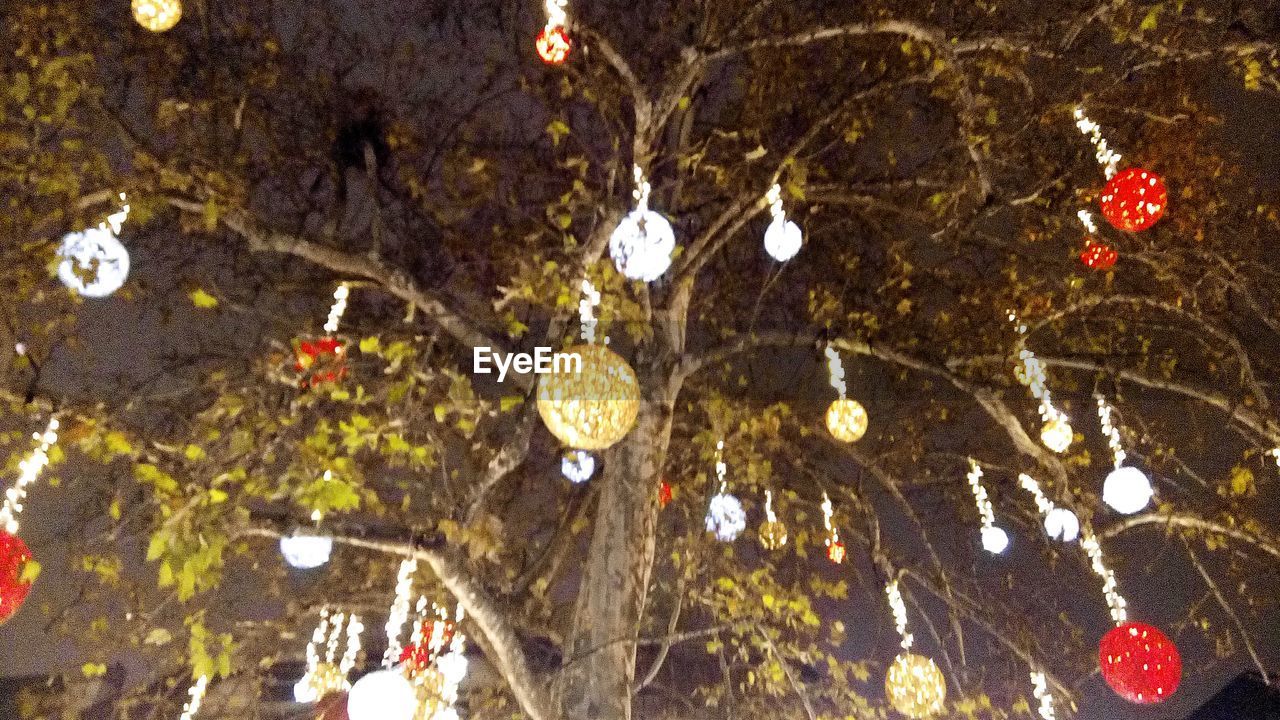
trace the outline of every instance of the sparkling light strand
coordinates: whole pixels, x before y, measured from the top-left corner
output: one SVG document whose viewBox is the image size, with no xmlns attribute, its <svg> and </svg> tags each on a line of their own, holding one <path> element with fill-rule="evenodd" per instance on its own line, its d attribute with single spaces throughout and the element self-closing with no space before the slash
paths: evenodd
<svg viewBox="0 0 1280 720">
<path fill-rule="evenodd" d="M 581 336 L 584 341 L 590 344 L 594 344 L 596 339 L 596 328 L 598 323 L 593 310 L 601 304 L 601 295 L 587 278 L 583 278 L 581 286 L 582 297 L 579 303 L 579 311 L 581 327 Z"/>
<path fill-rule="evenodd" d="M 1100 545 L 1091 528 L 1087 526 L 1083 530 L 1083 534 L 1081 544 L 1090 558 L 1093 571 L 1103 579 L 1103 591 L 1112 619 L 1118 627 L 1127 621 L 1127 602 L 1119 593 L 1117 589 L 1117 581 L 1115 575 L 1105 564 Z"/>
<path fill-rule="evenodd" d="M 1103 168 L 1106 179 L 1110 180 L 1117 173 L 1117 167 L 1122 157 L 1108 146 L 1107 140 L 1103 137 L 1101 127 L 1086 116 L 1083 108 L 1078 106 L 1074 109 L 1074 116 L 1078 129 L 1089 138 L 1096 150 L 1095 157 L 1098 162 Z"/>
<path fill-rule="evenodd" d="M 1113 455 L 1115 468 L 1121 467 L 1127 455 L 1122 446 L 1119 429 L 1112 423 L 1112 409 L 1101 394 L 1095 394 L 1095 399 L 1098 406 L 1098 412 L 1102 432 L 1107 437 L 1108 443 Z"/>
<path fill-rule="evenodd" d="M 1091 213 L 1088 210 L 1082 209 L 1078 211 L 1077 216 L 1088 233 L 1092 235 L 1097 233 L 1097 226 Z"/>
<path fill-rule="evenodd" d="M 981 519 L 983 529 L 988 529 L 994 527 L 994 514 L 992 505 L 989 500 L 987 492 L 980 482 L 984 472 L 975 460 L 969 458 L 970 469 L 967 478 L 974 496 Z"/>
<path fill-rule="evenodd" d="M 829 344 L 825 350 L 825 354 L 828 361 L 829 381 L 832 387 L 838 392 L 841 399 L 845 399 L 847 395 L 847 387 L 845 381 L 845 374 L 841 358 L 838 352 Z"/>
<path fill-rule="evenodd" d="M 1071 428 L 1068 416 L 1053 405 L 1051 395 L 1047 385 L 1047 377 L 1044 364 L 1026 345 L 1027 326 L 1019 318 L 1016 312 L 1010 308 L 1008 317 L 1018 334 L 1018 356 L 1020 364 L 1014 373 L 1021 384 L 1027 387 L 1034 398 L 1039 401 L 1038 411 L 1046 425 L 1041 434 L 1042 441 L 1052 450 L 1059 452 L 1065 451 L 1071 442 L 1069 435 Z"/>
<path fill-rule="evenodd" d="M 770 489 L 766 489 L 766 498 L 765 509 L 767 522 L 773 523 L 778 521 L 776 514 L 772 506 L 772 493 Z"/>
<path fill-rule="evenodd" d="M 799 227 L 787 219 L 781 196 L 781 186 L 775 183 L 766 195 L 766 200 L 769 204 L 772 220 L 765 233 L 764 242 L 766 250 L 776 261 L 785 262 L 797 254 L 803 243 L 803 234 Z"/>
<path fill-rule="evenodd" d="M 739 500 L 727 492 L 727 466 L 723 458 L 724 441 L 719 439 L 715 453 L 715 470 L 719 484 L 719 491 L 711 500 L 705 520 L 706 531 L 715 533 L 718 540 L 725 542 L 733 542 L 746 527 L 746 515 Z"/>
<path fill-rule="evenodd" d="M 184 705 L 180 720 L 191 720 L 198 712 L 206 693 L 209 680 L 207 676 L 203 675 L 197 679 L 188 692 L 190 699 Z"/>
<path fill-rule="evenodd" d="M 834 513 L 834 507 L 828 495 L 824 490 L 822 507 L 824 526 L 827 532 L 826 543 L 828 558 L 837 564 L 842 563 L 845 553 L 844 545 L 840 539 L 837 527 L 833 521 Z"/>
<path fill-rule="evenodd" d="M 48 452 L 58 439 L 57 432 L 60 426 L 58 419 L 54 417 L 49 420 L 45 432 L 35 433 L 32 438 L 40 444 L 28 456 L 19 463 L 19 476 L 14 486 L 6 491 L 3 506 L 0 506 L 0 526 L 11 535 L 17 534 L 19 527 L 17 516 L 24 510 L 22 502 L 27 493 L 27 486 L 36 481 L 50 461 Z"/>
<path fill-rule="evenodd" d="M 408 620 L 411 609 L 413 582 L 413 576 L 417 569 L 417 559 L 407 558 L 401 562 L 398 572 L 395 596 L 385 628 L 388 640 L 388 645 L 384 655 L 382 664 L 384 668 L 390 668 L 399 661 L 403 647 L 400 639 L 405 624 Z"/>
<path fill-rule="evenodd" d="M 1033 685 L 1033 693 L 1035 697 L 1039 702 L 1038 712 L 1043 720 L 1056 720 L 1053 695 L 1048 690 L 1047 678 L 1044 672 L 1040 671 L 1033 671 L 1029 674 Z"/>
<path fill-rule="evenodd" d="M 1079 519 L 1071 509 L 1056 506 L 1043 492 L 1036 480 L 1024 473 L 1019 475 L 1020 486 L 1032 494 L 1038 509 L 1042 516 L 1046 532 L 1051 538 L 1060 540 L 1064 542 L 1073 542 L 1078 538 L 1080 530 Z"/>
<path fill-rule="evenodd" d="M 338 332 L 340 322 L 347 307 L 347 301 L 350 293 L 350 289 L 348 283 L 340 283 L 333 294 L 334 302 L 330 309 L 324 330 L 331 335 Z"/>
<path fill-rule="evenodd" d="M 354 667 L 361 647 L 361 634 L 364 628 L 360 617 L 353 613 L 349 619 L 346 632 L 346 648 L 339 666 L 339 670 L 344 679 Z"/>
<path fill-rule="evenodd" d="M 547 22 L 546 27 L 548 32 L 555 28 L 564 27 L 567 25 L 567 0 L 546 0 L 545 7 L 547 18 Z"/>
<path fill-rule="evenodd" d="M 723 456 L 723 452 L 724 444 L 723 440 L 718 440 L 715 455 L 715 470 L 719 485 L 719 491 L 722 495 L 727 489 L 727 482 L 726 478 L 727 470 L 727 465 L 724 461 Z"/>
<path fill-rule="evenodd" d="M 635 184 L 633 191 L 633 197 L 637 202 L 636 210 L 640 212 L 648 211 L 648 203 L 651 192 L 651 185 L 640 166 L 635 164 L 633 167 L 633 173 Z"/>
<path fill-rule="evenodd" d="M 905 603 L 900 591 L 898 582 L 896 578 L 887 583 L 886 590 L 889 604 L 893 613 L 897 631 L 901 637 L 901 646 L 904 651 L 909 651 L 913 645 L 914 637 L 908 630 L 907 616 Z"/>
</svg>

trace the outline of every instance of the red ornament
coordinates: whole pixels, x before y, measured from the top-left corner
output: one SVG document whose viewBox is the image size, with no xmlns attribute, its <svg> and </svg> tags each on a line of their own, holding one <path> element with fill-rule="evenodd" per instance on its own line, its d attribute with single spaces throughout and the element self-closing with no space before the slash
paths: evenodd
<svg viewBox="0 0 1280 720">
<path fill-rule="evenodd" d="M 565 62 L 571 49 L 571 41 L 567 29 L 561 25 L 544 27 L 536 39 L 536 48 L 539 55 L 546 64 L 557 65 Z"/>
<path fill-rule="evenodd" d="M 32 556 L 29 549 L 22 539 L 0 529 L 0 624 L 4 623 L 16 614 L 24 602 L 30 590 L 32 583 L 30 579 L 24 579 L 24 571 Z"/>
<path fill-rule="evenodd" d="M 837 564 L 841 564 L 846 554 L 845 544 L 840 540 L 831 541 L 829 538 L 827 541 L 827 555 L 830 560 Z"/>
<path fill-rule="evenodd" d="M 1122 698 L 1136 704 L 1152 704 L 1164 701 L 1175 692 L 1180 682 L 1182 669 L 1180 656 L 1175 644 L 1157 628 L 1141 623 L 1130 622 L 1118 626 L 1106 634 L 1100 643 L 1099 658 L 1101 672 L 1108 685 Z"/>
<path fill-rule="evenodd" d="M 1118 252 L 1108 244 L 1089 239 L 1086 243 L 1084 250 L 1080 254 L 1080 259 L 1083 264 L 1093 270 L 1108 270 L 1114 266 L 1118 258 Z"/>
<path fill-rule="evenodd" d="M 326 383 L 334 383 L 346 377 L 348 371 L 345 358 L 345 348 L 341 340 L 331 337 L 327 337 L 314 341 L 301 341 L 297 344 L 295 370 L 300 373 L 299 387 L 305 390 Z"/>
<path fill-rule="evenodd" d="M 423 671 L 432 663 L 439 652 L 449 646 L 455 634 L 454 622 L 434 620 L 428 620 L 422 624 L 422 636 L 424 641 L 416 645 L 411 645 L 404 648 L 399 661 L 406 664 L 411 674 Z M 436 637 L 437 629 L 439 623 L 439 642 L 433 642 Z"/>
<path fill-rule="evenodd" d="M 1162 217 L 1167 207 L 1168 199 L 1167 189 L 1161 177 L 1156 173 L 1139 168 L 1130 168 L 1115 175 L 1106 185 L 1100 198 L 1101 212 L 1114 227 L 1124 231 L 1135 232 L 1150 228 Z"/>
<path fill-rule="evenodd" d="M 669 485 L 665 479 L 660 482 L 659 493 L 659 498 L 660 508 L 663 509 L 673 500 L 673 490 L 670 484 Z"/>
</svg>

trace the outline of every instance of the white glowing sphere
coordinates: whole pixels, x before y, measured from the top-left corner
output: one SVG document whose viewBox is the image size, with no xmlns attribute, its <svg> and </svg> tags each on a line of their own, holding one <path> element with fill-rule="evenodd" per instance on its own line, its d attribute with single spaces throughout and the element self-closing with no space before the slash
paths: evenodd
<svg viewBox="0 0 1280 720">
<path fill-rule="evenodd" d="M 582 484 L 591 478 L 595 470 L 595 459 L 590 453 L 580 450 L 575 450 L 567 453 L 562 457 L 561 469 L 564 476 L 574 484 Z"/>
<path fill-rule="evenodd" d="M 1044 526 L 1049 538 L 1069 543 L 1074 541 L 1079 537 L 1080 523 L 1075 513 L 1067 508 L 1055 507 L 1046 515 Z"/>
<path fill-rule="evenodd" d="M 765 231 L 764 244 L 767 252 L 775 259 L 781 262 L 785 262 L 795 256 L 801 248 L 802 242 L 802 232 L 796 223 L 788 220 L 783 215 L 777 215 Z"/>
<path fill-rule="evenodd" d="M 460 684 L 465 677 L 468 667 L 468 661 L 465 655 L 460 652 L 452 651 L 439 657 L 436 661 L 437 668 L 446 683 L 455 687 Z"/>
<path fill-rule="evenodd" d="M 661 215 L 651 210 L 635 210 L 625 217 L 611 235 L 609 243 L 610 254 L 619 272 L 630 279 L 652 282 L 662 276 L 670 267 L 672 254 L 675 248 L 675 237 L 671 224 Z"/>
<path fill-rule="evenodd" d="M 313 569 L 323 565 L 329 561 L 334 541 L 330 537 L 302 534 L 296 534 L 291 536 L 280 538 L 280 550 L 287 563 L 292 567 L 298 569 Z"/>
<path fill-rule="evenodd" d="M 1148 477 L 1140 470 L 1134 467 L 1122 466 L 1111 471 L 1104 481 L 1103 494 L 1104 502 L 1119 513 L 1128 515 L 1140 512 L 1148 506 L 1154 494 L 1154 490 Z"/>
<path fill-rule="evenodd" d="M 317 702 L 319 698 L 316 695 L 315 689 L 312 683 L 308 682 L 308 678 L 304 677 L 295 684 L 293 689 L 295 702 L 303 704 L 308 704 Z"/>
<path fill-rule="evenodd" d="M 413 720 L 418 708 L 418 699 L 414 687 L 402 673 L 394 670 L 383 670 L 370 673 L 359 679 L 351 688 L 348 698 L 348 712 L 349 720 Z"/>
<path fill-rule="evenodd" d="M 130 270 L 130 259 L 126 248 L 107 227 L 97 227 L 80 232 L 69 233 L 63 239 L 58 254 L 62 258 L 57 271 L 62 283 L 84 297 L 99 298 L 108 296 L 123 286 Z"/>
<path fill-rule="evenodd" d="M 714 533 L 719 540 L 725 542 L 733 542 L 746 527 L 746 515 L 739 500 L 735 496 L 724 493 L 720 493 L 712 498 L 705 520 L 707 531 Z"/>
<path fill-rule="evenodd" d="M 431 720 L 459 720 L 459 716 L 455 708 L 449 707 L 442 710 L 437 711 Z"/>
<path fill-rule="evenodd" d="M 993 554 L 1002 554 L 1009 546 L 1010 540 L 1006 532 L 997 526 L 987 527 L 982 529 L 981 534 L 982 545 L 985 550 Z"/>
<path fill-rule="evenodd" d="M 1049 449 L 1056 453 L 1064 453 L 1072 443 L 1074 435 L 1073 430 L 1066 418 L 1059 416 L 1050 420 L 1042 426 L 1041 435 L 1042 443 Z"/>
</svg>

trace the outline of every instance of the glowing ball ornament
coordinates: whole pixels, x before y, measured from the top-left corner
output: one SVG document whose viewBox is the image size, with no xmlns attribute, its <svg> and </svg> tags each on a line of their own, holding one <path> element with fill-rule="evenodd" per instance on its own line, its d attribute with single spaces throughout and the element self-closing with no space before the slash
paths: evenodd
<svg viewBox="0 0 1280 720">
<path fill-rule="evenodd" d="M 280 548 L 282 555 L 291 568 L 306 570 L 321 567 L 329 561 L 333 546 L 333 538 L 300 532 L 280 539 Z"/>
<path fill-rule="evenodd" d="M 672 486 L 664 479 L 660 481 L 659 488 L 658 497 L 660 509 L 664 509 L 673 499 L 674 494 Z"/>
<path fill-rule="evenodd" d="M 1109 180 L 1100 197 L 1100 205 L 1103 216 L 1117 229 L 1132 232 L 1142 231 L 1151 227 L 1163 216 L 1168 204 L 1168 196 L 1165 184 L 1158 174 L 1139 168 L 1131 168 L 1120 172 Z"/>
<path fill-rule="evenodd" d="M 629 279 L 651 282 L 662 276 L 670 268 L 672 255 L 675 249 L 675 237 L 673 228 L 663 216 L 649 209 L 647 202 L 652 188 L 637 165 L 634 170 L 637 189 L 633 192 L 637 202 L 637 208 L 627 215 L 613 232 L 609 241 L 610 254 L 618 271 Z"/>
<path fill-rule="evenodd" d="M 1046 532 L 1050 538 L 1068 543 L 1073 542 L 1079 538 L 1080 530 L 1080 522 L 1078 516 L 1070 509 L 1059 507 L 1055 507 L 1046 514 L 1044 525 Z"/>
<path fill-rule="evenodd" d="M 866 410 L 858 401 L 842 398 L 832 402 L 826 414 L 826 424 L 829 431 L 837 440 L 848 443 L 856 442 L 864 436 L 868 428 L 868 415 Z"/>
<path fill-rule="evenodd" d="M 418 708 L 418 700 L 415 688 L 401 672 L 393 670 L 383 670 L 367 674 L 355 683 L 349 692 L 347 709 L 350 720 L 413 720 Z"/>
<path fill-rule="evenodd" d="M 1007 534 L 1003 529 L 993 526 L 985 527 L 981 530 L 981 539 L 983 548 L 988 552 L 994 554 L 1001 554 L 1010 546 L 1010 540 Z"/>
<path fill-rule="evenodd" d="M 34 580 L 32 569 L 39 566 L 33 564 L 31 552 L 21 538 L 0 529 L 0 624 L 6 622 L 16 614 L 26 599 Z"/>
<path fill-rule="evenodd" d="M 109 296 L 123 286 L 130 269 L 129 253 L 111 229 L 104 225 L 79 232 L 69 233 L 63 238 L 58 254 L 61 259 L 57 271 L 60 280 L 64 285 L 85 297 L 98 298 Z"/>
<path fill-rule="evenodd" d="M 1103 500 L 1110 507 L 1121 514 L 1130 515 L 1139 512 L 1148 507 L 1154 494 L 1154 490 L 1150 480 L 1141 470 L 1128 466 L 1122 466 L 1111 471 L 1104 481 Z"/>
<path fill-rule="evenodd" d="M 538 392 L 537 408 L 548 430 L 563 443 L 573 449 L 602 450 L 614 445 L 631 430 L 639 411 L 639 386 L 634 372 L 625 360 L 605 347 L 597 345 L 577 345 L 563 351 L 581 357 L 580 372 L 574 372 L 574 367 L 557 367 L 555 371 L 542 375 Z"/>
<path fill-rule="evenodd" d="M 906 717 L 916 719 L 928 718 L 943 711 L 946 694 L 946 683 L 942 672 L 930 658 L 905 652 L 899 655 L 889 669 L 885 681 L 886 696 L 892 706 Z"/>
<path fill-rule="evenodd" d="M 158 33 L 170 30 L 182 19 L 182 6 L 180 0 L 132 0 L 132 14 L 137 23 L 147 30 Z"/>
<path fill-rule="evenodd" d="M 540 58 L 549 65 L 559 65 L 566 61 L 570 52 L 572 45 L 567 29 L 562 26 L 552 26 L 548 25 L 541 30 L 535 41 L 536 49 Z"/>
<path fill-rule="evenodd" d="M 794 257 L 801 250 L 803 234 L 798 225 L 782 216 L 774 219 L 765 231 L 764 244 L 769 255 L 780 262 L 784 262 Z"/>
<path fill-rule="evenodd" d="M 1170 697 L 1180 685 L 1182 670 L 1180 655 L 1174 643 L 1157 628 L 1142 623 L 1128 622 L 1114 628 L 1100 641 L 1099 660 L 1102 675 L 1107 684 L 1121 697 L 1136 704 L 1153 704 L 1162 702 Z"/>
<path fill-rule="evenodd" d="M 841 564 L 846 556 L 846 549 L 844 544 L 840 539 L 832 540 L 828 539 L 826 545 L 826 553 L 829 560 L 836 564 Z"/>
<path fill-rule="evenodd" d="M 746 527 L 746 514 L 739 500 L 734 496 L 722 491 L 712 498 L 705 520 L 706 531 L 714 533 L 718 540 L 725 542 L 733 542 Z"/>
<path fill-rule="evenodd" d="M 579 484 L 587 482 L 594 473 L 596 465 L 595 459 L 590 453 L 580 450 L 568 451 L 562 458 L 561 467 L 562 474 L 572 483 Z"/>
<path fill-rule="evenodd" d="M 1043 444 L 1049 449 L 1056 453 L 1064 453 L 1070 446 L 1074 437 L 1074 433 L 1072 427 L 1064 416 L 1059 415 L 1052 418 L 1043 425 L 1040 436 Z"/>
<path fill-rule="evenodd" d="M 1118 252 L 1108 244 L 1092 240 L 1087 240 L 1084 250 L 1080 254 L 1080 260 L 1087 267 L 1094 270 L 1102 271 L 1110 269 L 1115 265 L 1118 258 Z"/>
</svg>

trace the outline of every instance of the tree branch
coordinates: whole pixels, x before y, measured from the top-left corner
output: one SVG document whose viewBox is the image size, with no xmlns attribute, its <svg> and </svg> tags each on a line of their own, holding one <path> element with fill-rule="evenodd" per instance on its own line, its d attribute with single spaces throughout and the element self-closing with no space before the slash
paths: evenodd
<svg viewBox="0 0 1280 720">
<path fill-rule="evenodd" d="M 1228 525 L 1185 513 L 1173 512 L 1169 513 L 1148 513 L 1132 516 L 1119 521 L 1097 535 L 1102 539 L 1112 539 L 1130 530 L 1150 525 L 1159 525 L 1168 528 L 1175 527 L 1219 534 L 1248 544 L 1275 558 L 1280 559 L 1280 540 L 1262 533 Z"/>
<path fill-rule="evenodd" d="M 1241 635 L 1245 647 L 1260 675 L 1263 679 L 1270 678 L 1270 673 L 1258 654 L 1247 630 L 1239 617 L 1208 572 L 1185 536 L 1180 535 L 1179 539 L 1184 547 L 1190 560 L 1214 596 L 1220 606 L 1232 621 Z"/>
</svg>

